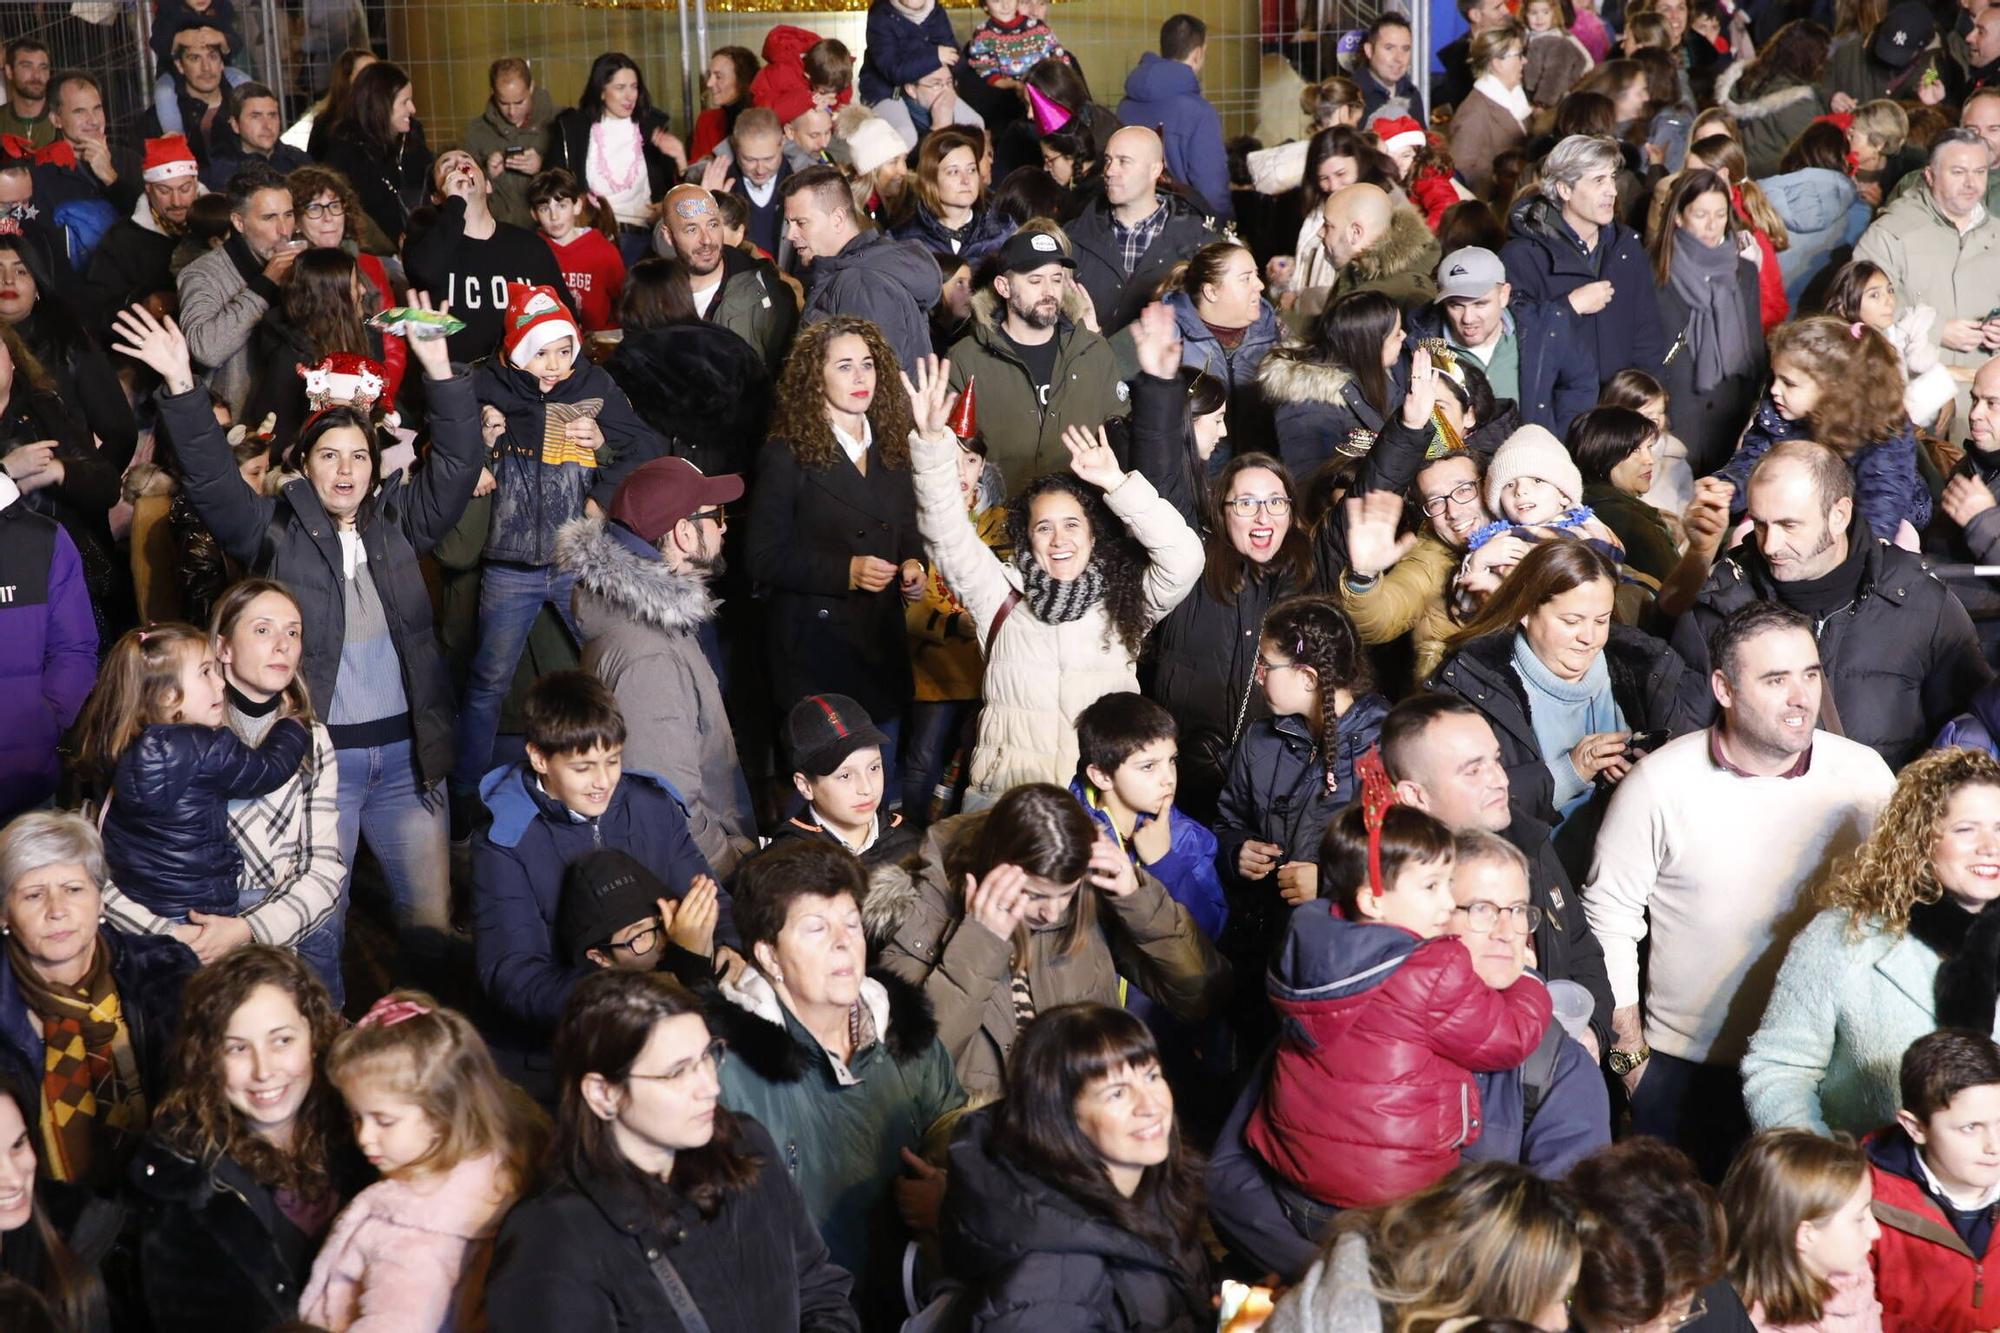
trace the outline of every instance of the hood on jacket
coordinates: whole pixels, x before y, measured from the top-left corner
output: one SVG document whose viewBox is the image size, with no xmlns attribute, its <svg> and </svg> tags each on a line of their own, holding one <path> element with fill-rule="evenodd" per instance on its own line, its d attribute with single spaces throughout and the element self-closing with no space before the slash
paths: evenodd
<svg viewBox="0 0 2000 1333">
<path fill-rule="evenodd" d="M 1184 291 L 1176 291 L 1167 295 L 1163 303 L 1174 313 L 1184 343 L 1213 343 L 1219 345 L 1219 341 L 1197 311 L 1193 301 Z M 1241 346 L 1248 347 L 1261 343 L 1267 346 L 1274 344 L 1283 332 L 1276 313 L 1269 303 L 1260 298 L 1258 315 L 1248 327 Z"/>
<path fill-rule="evenodd" d="M 1717 102 L 1740 122 L 1772 117 L 1791 107 L 1816 98 L 1817 90 L 1809 84 L 1791 83 L 1740 101 L 1734 95 L 1738 85 L 1753 62 L 1739 61 L 1730 66 L 1716 81 L 1715 94 Z"/>
<path fill-rule="evenodd" d="M 1547 245 L 1552 245 L 1580 255 L 1584 253 L 1568 226 L 1562 219 L 1560 206 L 1555 201 L 1536 191 L 1517 202 L 1509 213 L 1509 235 L 1531 237 Z"/>
<path fill-rule="evenodd" d="M 1001 298 L 990 285 L 975 291 L 971 303 L 971 315 L 975 327 L 985 331 L 991 337 L 999 335 L 1004 314 Z M 1066 285 L 1060 311 L 1061 317 L 1067 324 L 1080 327 L 1084 326 L 1087 298 L 1080 284 L 1073 280 Z"/>
<path fill-rule="evenodd" d="M 572 813 L 540 788 L 526 760 L 494 768 L 481 780 L 478 793 L 492 818 L 487 834 L 494 846 L 515 847 L 538 817 L 575 822 Z M 627 767 L 601 820 L 611 819 L 630 798 L 631 782 L 649 783 L 673 798 L 685 811 L 688 804 L 671 782 L 654 772 Z"/>
<path fill-rule="evenodd" d="M 1811 167 L 1766 178 L 1758 182 L 1789 230 L 1804 232 L 1821 232 L 1843 224 L 1857 193 L 1852 180 L 1843 173 L 1824 168 Z"/>
<path fill-rule="evenodd" d="M 1393 207 L 1389 228 L 1375 243 L 1352 258 L 1347 271 L 1360 281 L 1372 281 L 1394 274 L 1415 273 L 1430 276 L 1441 257 L 1437 239 L 1420 212 L 1405 203 Z"/>
<path fill-rule="evenodd" d="M 604 519 L 584 515 L 565 524 L 557 531 L 555 563 L 611 608 L 643 624 L 671 633 L 690 633 L 714 618 L 718 605 L 703 575 L 670 567 L 658 552 L 629 529 Z"/>
<path fill-rule="evenodd" d="M 860 905 L 865 933 L 872 954 L 894 937 L 908 912 L 924 896 L 924 885 L 909 865 L 892 860 L 879 863 L 869 868 L 866 893 Z"/>
<path fill-rule="evenodd" d="M 744 968 L 734 981 L 724 980 L 715 988 L 719 1001 L 708 1006 L 708 1017 L 729 1045 L 730 1052 L 767 1083 L 798 1083 L 825 1054 L 794 1016 L 788 1014 L 769 980 L 754 966 Z M 887 973 L 869 973 L 860 982 L 860 1002 L 867 1007 L 878 1037 L 898 1064 L 927 1055 L 939 1032 L 929 1001 L 920 988 Z"/>
<path fill-rule="evenodd" d="M 848 269 L 864 269 L 871 276 L 899 285 L 906 289 L 926 313 L 938 303 L 940 286 L 936 261 L 918 243 L 895 241 L 878 231 L 862 231 L 839 254 L 813 258 L 813 268 L 824 266 L 828 274 Z"/>
<path fill-rule="evenodd" d="M 1258 380 L 1267 400 L 1274 405 L 1315 402 L 1340 403 L 1344 401 L 1348 385 L 1355 383 L 1354 374 L 1342 367 L 1319 362 L 1288 354 L 1291 349 L 1281 349 L 1275 354 L 1266 356 L 1259 365 Z"/>
<path fill-rule="evenodd" d="M 1126 98 L 1136 102 L 1162 102 L 1181 97 L 1201 97 L 1200 79 L 1191 67 L 1180 61 L 1166 59 L 1154 51 L 1146 51 L 1129 74 L 1124 86 Z"/>
<path fill-rule="evenodd" d="M 1330 902 L 1322 900 L 1310 909 L 1294 912 L 1277 955 L 1271 962 L 1267 983 L 1274 1002 L 1313 1003 L 1357 1000 L 1384 983 L 1419 947 L 1427 943 L 1409 930 L 1393 925 L 1349 922 L 1338 917 Z M 1328 1011 L 1339 1024 L 1339 1014 L 1357 1015 L 1360 1007 L 1351 1005 Z"/>
</svg>

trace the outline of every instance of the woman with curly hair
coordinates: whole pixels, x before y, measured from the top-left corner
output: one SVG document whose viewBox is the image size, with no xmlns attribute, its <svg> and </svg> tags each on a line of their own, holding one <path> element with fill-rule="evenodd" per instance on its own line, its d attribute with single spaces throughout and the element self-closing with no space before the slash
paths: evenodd
<svg viewBox="0 0 2000 1333">
<path fill-rule="evenodd" d="M 953 396 L 937 362 L 927 357 L 908 386 L 918 416 L 910 450 L 916 468 L 917 518 L 927 551 L 976 624 L 988 666 L 966 809 L 989 806 L 1010 787 L 1033 780 L 1065 785 L 1077 772 L 1078 755 L 1075 716 L 1106 693 L 1138 690 L 1136 665 L 1147 631 L 1192 591 L 1205 566 L 1200 540 L 1179 513 L 1142 475 L 1123 470 L 1100 427 L 1093 440 L 1078 428 L 1065 434 L 1073 475 L 1052 472 L 1032 481 L 1009 502 L 1008 534 L 1016 555 L 1005 563 L 981 542 L 959 492 L 956 475 L 957 444 L 946 423 Z"/>
<path fill-rule="evenodd" d="M 1795 1126 L 1860 1134 L 1890 1122 L 1897 1108 L 1900 1056 L 1915 1039 L 1943 1025 L 1994 1033 L 1996 985 L 2000 985 L 2000 910 L 1984 910 L 2000 896 L 2000 762 L 1981 750 L 1949 749 L 1930 752 L 1906 766 L 1866 841 L 1836 869 L 1819 894 L 1821 910 L 1793 940 L 1763 1018 L 1742 1064 L 1746 1102 L 1755 1127 Z"/>
<path fill-rule="evenodd" d="M 329 167 L 311 165 L 295 169 L 286 176 L 300 233 L 313 250 L 336 248 L 354 257 L 364 285 L 363 309 L 370 314 L 396 305 L 396 292 L 381 257 L 363 248 L 361 235 L 368 220 L 352 185 L 342 173 Z M 400 335 L 376 334 L 382 344 L 379 358 L 386 371 L 383 401 L 395 402 L 408 359 L 407 344 Z"/>
<path fill-rule="evenodd" d="M 361 1183 L 338 1092 L 321 1076 L 325 1054 L 340 1029 L 340 1019 L 311 966 L 293 952 L 266 945 L 248 945 L 204 968 L 187 983 L 173 1088 L 160 1103 L 130 1175 L 146 1218 L 139 1228 L 139 1280 L 159 1333 L 229 1326 L 264 1326 L 290 1320 L 328 1226 Z"/>
<path fill-rule="evenodd" d="M 911 410 L 895 354 L 875 323 L 849 316 L 838 316 L 802 329 L 779 377 L 769 437 L 758 458 L 745 551 L 748 573 L 766 591 L 769 664 L 775 704 L 781 717 L 806 694 L 836 693 L 855 699 L 892 742 L 884 748 L 885 792 L 899 794 L 894 744 L 912 689 L 903 605 L 922 595 L 925 579 L 911 471 Z"/>
</svg>

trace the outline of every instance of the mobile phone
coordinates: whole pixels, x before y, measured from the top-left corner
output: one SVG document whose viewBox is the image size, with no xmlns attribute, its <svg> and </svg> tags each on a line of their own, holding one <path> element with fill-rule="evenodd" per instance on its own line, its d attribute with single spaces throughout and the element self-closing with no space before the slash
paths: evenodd
<svg viewBox="0 0 2000 1333">
<path fill-rule="evenodd" d="M 530 150 L 525 146 L 510 146 L 503 151 L 506 157 L 516 157 L 524 155 Z"/>
<path fill-rule="evenodd" d="M 1665 744 L 1670 737 L 1669 732 L 1664 729 L 1634 731 L 1626 744 L 1626 753 L 1635 758 L 1653 752 Z"/>
</svg>

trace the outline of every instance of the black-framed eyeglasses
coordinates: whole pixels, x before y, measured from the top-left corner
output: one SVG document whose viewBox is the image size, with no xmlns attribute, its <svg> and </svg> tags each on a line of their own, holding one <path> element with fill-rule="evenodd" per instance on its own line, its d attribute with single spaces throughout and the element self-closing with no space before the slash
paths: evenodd
<svg viewBox="0 0 2000 1333">
<path fill-rule="evenodd" d="M 1539 926 L 1543 915 L 1540 908 L 1529 904 L 1515 904 L 1504 907 L 1485 901 L 1477 901 L 1455 907 L 1453 911 L 1467 914 L 1471 931 L 1481 934 L 1492 933 L 1503 914 L 1515 929 L 1524 932 L 1531 932 Z"/>
<path fill-rule="evenodd" d="M 610 941 L 608 947 L 613 950 L 626 950 L 639 958 L 653 951 L 664 929 L 656 917 L 653 923 L 622 943 L 615 940 Z"/>
<path fill-rule="evenodd" d="M 683 1083 L 688 1077 L 704 1067 L 712 1067 L 718 1074 L 724 1063 L 728 1049 L 726 1041 L 720 1038 L 714 1038 L 699 1055 L 681 1062 L 665 1072 L 657 1074 L 643 1074 L 634 1072 L 627 1075 L 627 1079 L 674 1084 Z"/>
<path fill-rule="evenodd" d="M 726 506 L 719 505 L 709 509 L 699 510 L 689 516 L 690 521 L 713 520 L 719 527 L 725 525 L 727 520 Z"/>
<path fill-rule="evenodd" d="M 1465 481 L 1458 484 L 1445 494 L 1425 500 L 1421 507 L 1425 516 L 1434 517 L 1443 515 L 1451 503 L 1470 504 L 1478 497 L 1479 491 L 1478 483 L 1474 481 Z"/>
<path fill-rule="evenodd" d="M 1238 496 L 1224 501 L 1225 507 L 1239 517 L 1251 517 L 1260 510 L 1272 517 L 1284 517 L 1290 513 L 1293 503 L 1289 497 L 1283 496 L 1262 497 Z"/>
<path fill-rule="evenodd" d="M 327 217 L 339 218 L 344 217 L 344 204 L 337 199 L 325 202 L 310 202 L 303 209 L 304 214 L 308 219 L 317 220 Z"/>
</svg>

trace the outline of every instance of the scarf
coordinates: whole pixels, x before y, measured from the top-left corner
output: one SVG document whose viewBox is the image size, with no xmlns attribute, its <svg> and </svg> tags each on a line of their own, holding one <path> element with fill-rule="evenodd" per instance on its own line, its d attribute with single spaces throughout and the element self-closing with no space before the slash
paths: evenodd
<svg viewBox="0 0 2000 1333">
<path fill-rule="evenodd" d="M 1489 99 L 1504 109 L 1524 126 L 1532 111 L 1528 96 L 1522 87 L 1507 88 L 1494 74 L 1481 75 L 1475 82 L 1474 90 L 1482 93 Z"/>
<path fill-rule="evenodd" d="M 1535 654 L 1524 633 L 1515 632 L 1510 660 L 1529 697 L 1529 718 L 1541 755 L 1547 763 L 1568 768 L 1567 753 L 1584 735 L 1625 730 L 1625 720 L 1613 694 L 1605 653 L 1600 651 L 1580 681 L 1568 681 L 1556 675 Z M 1580 791 L 1564 802 L 1558 789 L 1558 803 L 1564 819 L 1591 795 L 1592 785 L 1586 782 Z"/>
<path fill-rule="evenodd" d="M 126 1155 L 147 1127 L 148 1115 L 131 1041 L 110 965 L 110 950 L 99 937 L 90 971 L 75 985 L 45 982 L 35 971 L 16 939 L 8 942 L 9 963 L 24 1002 L 39 1022 L 46 1050 L 41 1115 L 45 1163 L 53 1179 L 92 1184 L 116 1181 Z"/>
<path fill-rule="evenodd" d="M 1683 227 L 1676 236 L 1669 285 L 1691 312 L 1686 333 L 1688 349 L 1694 360 L 1694 389 L 1706 393 L 1730 375 L 1750 366 L 1756 320 L 1746 313 L 1737 285 L 1739 257 L 1732 235 L 1713 247 L 1700 243 Z"/>
<path fill-rule="evenodd" d="M 1974 915 L 1946 894 L 1934 902 L 1919 902 L 1911 908 L 1908 934 L 1941 958 L 1934 985 L 1934 1008 L 1937 1026 L 1961 1027 L 1984 1033 L 1992 1031 L 2000 988 L 2000 905 L 1990 904 Z"/>
<path fill-rule="evenodd" d="M 1105 589 L 1102 568 L 1094 557 L 1080 576 L 1068 581 L 1056 580 L 1042 568 L 1029 551 L 1016 556 L 1016 566 L 1023 573 L 1024 584 L 1022 594 L 1028 608 L 1038 620 L 1047 625 L 1065 624 L 1079 619 L 1102 600 Z"/>
</svg>

